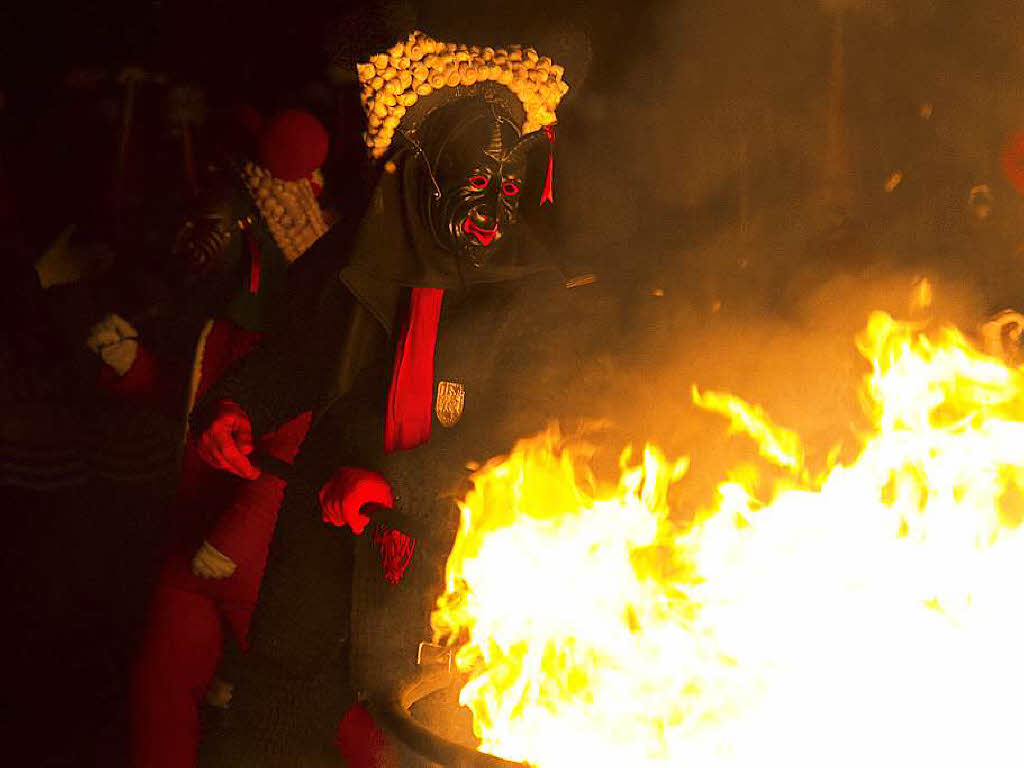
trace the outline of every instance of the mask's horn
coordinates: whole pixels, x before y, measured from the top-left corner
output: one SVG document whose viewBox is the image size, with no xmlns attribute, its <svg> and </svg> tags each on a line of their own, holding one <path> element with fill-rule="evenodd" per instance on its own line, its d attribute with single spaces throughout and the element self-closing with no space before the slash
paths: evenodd
<svg viewBox="0 0 1024 768">
<path fill-rule="evenodd" d="M 543 142 L 547 142 L 547 134 L 543 131 L 536 131 L 525 135 L 506 153 L 502 163 L 507 165 L 525 164 L 530 152 Z"/>
<path fill-rule="evenodd" d="M 500 162 L 505 154 L 500 120 L 494 119 L 490 123 L 491 133 L 487 147 L 484 151 L 484 154 Z"/>
</svg>

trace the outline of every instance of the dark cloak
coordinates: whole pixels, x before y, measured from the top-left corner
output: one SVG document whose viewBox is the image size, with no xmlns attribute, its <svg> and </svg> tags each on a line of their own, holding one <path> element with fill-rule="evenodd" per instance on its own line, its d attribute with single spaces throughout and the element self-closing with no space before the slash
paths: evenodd
<svg viewBox="0 0 1024 768">
<path fill-rule="evenodd" d="M 459 381 L 466 387 L 466 406 L 461 420 L 449 430 L 433 422 L 430 442 L 411 450 L 385 454 L 383 440 L 384 396 L 367 392 L 359 402 L 356 395 L 326 412 L 305 446 L 282 510 L 251 635 L 252 648 L 236 677 L 236 699 L 204 741 L 204 766 L 247 764 L 259 768 L 338 765 L 331 742 L 339 717 L 360 693 L 388 687 L 414 665 L 417 642 L 429 639 L 428 614 L 443 582 L 443 567 L 459 521 L 456 500 L 465 492 L 470 461 L 481 462 L 509 450 L 517 439 L 538 432 L 552 418 L 576 418 L 575 409 L 589 400 L 584 394 L 601 386 L 600 379 L 585 374 L 595 350 L 609 344 L 609 304 L 598 300 L 599 285 L 569 290 L 540 274 L 523 280 L 476 286 L 445 306 L 435 360 L 435 380 Z M 329 456 L 342 463 L 351 459 L 386 476 L 395 490 L 395 510 L 379 512 L 378 520 L 413 534 L 419 540 L 409 568 L 399 585 L 388 585 L 370 535 L 355 536 L 322 523 L 316 500 L 317 483 Z"/>
</svg>

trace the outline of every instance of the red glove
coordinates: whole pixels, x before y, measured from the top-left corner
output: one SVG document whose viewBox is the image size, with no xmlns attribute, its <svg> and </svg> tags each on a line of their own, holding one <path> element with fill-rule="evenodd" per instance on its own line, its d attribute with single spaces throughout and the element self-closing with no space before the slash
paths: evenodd
<svg viewBox="0 0 1024 768">
<path fill-rule="evenodd" d="M 220 401 L 217 405 L 213 417 L 200 436 L 197 449 L 201 458 L 213 467 L 253 481 L 260 476 L 260 470 L 251 464 L 247 457 L 252 453 L 254 447 L 250 419 L 241 407 L 230 401 Z"/>
<path fill-rule="evenodd" d="M 338 527 L 349 526 L 356 535 L 361 534 L 371 519 L 360 511 L 365 504 L 373 503 L 389 509 L 393 508 L 393 496 L 390 484 L 380 475 L 372 471 L 353 467 L 341 467 L 321 489 L 318 495 L 321 507 L 323 520 Z"/>
</svg>

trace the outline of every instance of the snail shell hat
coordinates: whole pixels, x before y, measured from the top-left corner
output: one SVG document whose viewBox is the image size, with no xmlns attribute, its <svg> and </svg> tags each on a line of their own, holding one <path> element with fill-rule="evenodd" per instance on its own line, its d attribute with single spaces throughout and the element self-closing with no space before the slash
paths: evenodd
<svg viewBox="0 0 1024 768">
<path fill-rule="evenodd" d="M 407 38 L 356 66 L 361 87 L 361 103 L 367 118 L 364 141 L 371 156 L 376 159 L 385 156 L 392 147 L 396 133 L 412 136 L 425 118 L 438 107 L 472 95 L 479 95 L 504 104 L 525 135 L 554 125 L 556 108 L 570 88 L 563 80 L 564 68 L 531 48 L 513 44 L 498 49 L 437 41 L 420 31 L 414 31 Z"/>
</svg>

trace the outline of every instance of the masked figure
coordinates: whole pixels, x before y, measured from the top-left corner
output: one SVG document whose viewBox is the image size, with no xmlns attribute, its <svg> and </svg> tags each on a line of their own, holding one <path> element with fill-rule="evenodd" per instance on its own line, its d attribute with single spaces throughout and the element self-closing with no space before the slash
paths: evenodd
<svg viewBox="0 0 1024 768">
<path fill-rule="evenodd" d="M 220 614 L 231 617 L 238 606 L 223 598 L 240 575 L 256 569 L 262 577 L 269 539 L 251 533 L 273 531 L 278 515 L 267 515 L 256 499 L 282 499 L 289 481 L 310 489 L 319 501 L 322 522 L 361 533 L 370 525 L 369 510 L 402 506 L 385 474 L 384 459 L 428 442 L 434 418 L 447 427 L 458 422 L 466 395 L 457 381 L 437 381 L 434 350 L 449 320 L 483 289 L 535 274 L 552 266 L 519 213 L 530 179 L 532 149 L 545 149 L 549 167 L 541 199 L 550 199 L 550 134 L 531 118 L 547 101 L 523 98 L 498 80 L 432 88 L 424 49 L 440 51 L 442 45 L 418 33 L 358 70 L 369 92 L 375 90 L 367 69 L 392 59 L 406 68 L 378 98 L 363 95 L 370 121 L 366 137 L 372 155 L 386 161 L 364 218 L 353 236 L 335 228 L 317 242 L 308 258 L 336 263 L 332 277 L 313 292 L 296 283 L 288 287 L 295 296 L 319 295 L 313 300 L 296 300 L 253 352 L 217 381 L 200 399 L 192 422 L 203 461 L 239 482 L 234 497 L 215 501 L 226 506 L 199 549 L 209 554 L 210 599 L 190 613 L 189 638 L 177 633 L 162 669 L 178 664 L 174 698 L 163 698 L 178 714 L 153 710 L 148 716 L 182 724 L 184 708 L 210 682 L 220 651 Z M 289 611 L 305 611 L 296 618 L 307 631 L 280 633 L 267 645 L 283 656 L 304 661 L 294 669 L 314 669 L 335 651 L 337 631 L 317 631 L 310 611 L 337 611 L 339 584 L 311 564 L 334 563 L 338 558 L 295 557 L 274 562 L 270 563 L 294 589 L 270 585 L 260 594 L 261 612 L 266 612 L 268 596 Z M 373 527 L 372 537 L 382 553 L 386 580 L 397 584 L 416 551 L 414 538 L 390 525 Z M 195 756 L 196 730 L 179 733 L 178 759 L 158 765 L 190 765 Z M 289 435 L 295 450 L 284 455 L 265 442 L 295 423 L 303 426 Z M 319 696 L 295 697 L 290 717 L 314 728 L 301 710 L 324 700 Z M 451 51 L 485 69 L 482 50 Z M 334 725 L 323 723 L 324 743 L 332 742 L 340 710 L 333 710 Z M 318 602 L 308 595 L 322 583 L 333 591 Z M 294 460 L 308 427 L 311 435 L 298 466 Z M 331 539 L 322 531 L 309 534 L 314 547 Z M 506 67 L 494 66 L 496 72 L 517 73 L 506 56 Z M 560 67 L 550 77 L 561 85 Z M 540 78 L 528 81 L 539 94 Z"/>
</svg>

